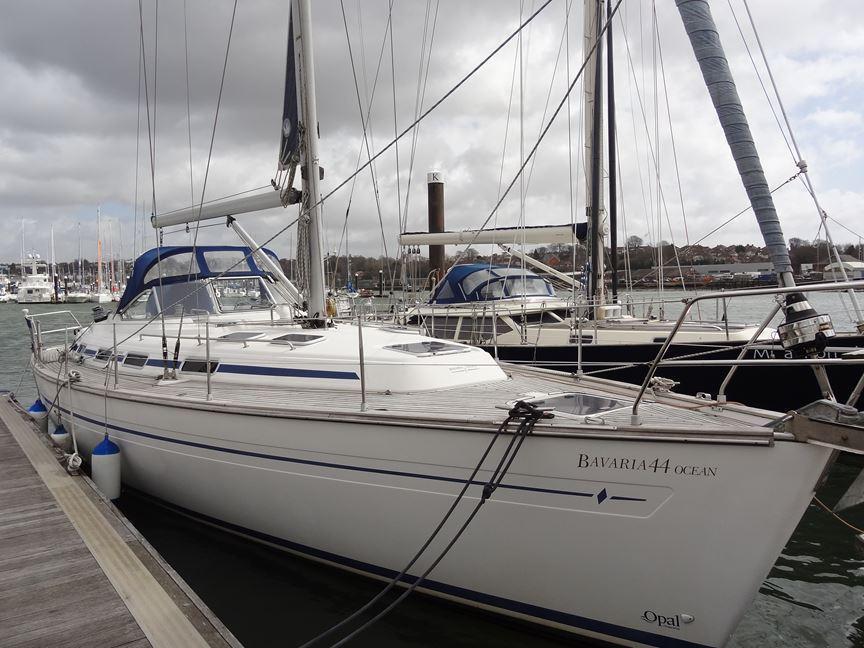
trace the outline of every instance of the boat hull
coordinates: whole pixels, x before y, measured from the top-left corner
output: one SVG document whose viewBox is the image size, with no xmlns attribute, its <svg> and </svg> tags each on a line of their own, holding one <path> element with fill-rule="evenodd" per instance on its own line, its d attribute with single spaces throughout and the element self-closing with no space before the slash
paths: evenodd
<svg viewBox="0 0 864 648">
<path fill-rule="evenodd" d="M 740 366 L 726 389 L 728 400 L 771 411 L 787 411 L 822 398 L 812 367 L 771 364 L 766 362 L 765 366 Z M 647 344 L 605 345 L 583 344 L 581 371 L 604 378 L 638 384 L 643 382 L 648 366 L 660 351 L 661 343 Z M 501 360 L 573 373 L 579 369 L 577 345 L 568 344 L 555 346 L 513 345 L 481 346 Z M 699 364 L 697 356 L 691 366 L 660 366 L 655 374 L 681 383 L 674 390 L 694 395 L 700 392 L 715 395 L 729 370 L 728 366 Z M 670 359 L 693 354 L 703 354 L 711 348 L 721 347 L 721 351 L 701 356 L 711 360 L 735 360 L 740 352 L 741 343 L 731 342 L 706 345 L 690 344 L 672 344 L 665 356 Z M 832 386 L 839 401 L 845 403 L 864 371 L 864 365 L 851 363 L 847 366 L 830 365 L 826 368 Z M 834 337 L 822 357 L 837 359 L 844 353 L 864 348 L 864 336 L 851 334 Z M 791 354 L 777 344 L 764 344 L 747 351 L 744 360 L 779 360 L 791 358 Z M 859 398 L 858 407 L 862 406 L 864 399 Z"/>
<path fill-rule="evenodd" d="M 668 442 L 539 435 L 529 437 L 503 483 L 423 587 L 424 591 L 496 612 L 627 646 L 716 647 L 725 643 L 798 522 L 832 454 L 827 448 L 789 442 L 761 445 Z M 214 402 L 193 405 L 109 390 L 107 431 L 122 450 L 124 483 L 172 505 L 259 540 L 346 568 L 386 579 L 403 567 L 442 517 L 491 438 L 491 433 L 442 426 L 367 424 L 354 420 L 320 419 Z M 105 436 L 105 392 L 76 386 L 73 393 L 75 434 L 85 455 Z M 474 507 L 490 470 L 484 470 L 413 575 L 425 568 Z M 37 384 L 48 405 L 58 389 L 50 374 L 36 370 Z M 72 428 L 68 389 L 62 389 L 58 405 L 67 428 Z M 507 441 L 501 438 L 486 465 L 495 464 Z"/>
</svg>

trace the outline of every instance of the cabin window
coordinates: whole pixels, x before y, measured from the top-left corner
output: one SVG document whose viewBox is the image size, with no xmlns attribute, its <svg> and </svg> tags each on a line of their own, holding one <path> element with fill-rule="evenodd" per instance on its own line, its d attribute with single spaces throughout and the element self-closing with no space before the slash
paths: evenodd
<svg viewBox="0 0 864 648">
<path fill-rule="evenodd" d="M 124 319 L 138 320 L 149 319 L 148 310 L 148 303 L 151 299 L 151 291 L 148 289 L 143 292 L 130 303 L 124 310 L 121 316 Z M 155 295 L 153 298 L 153 310 L 155 315 L 158 310 L 155 306 Z"/>
<path fill-rule="evenodd" d="M 431 336 L 447 339 L 454 339 L 458 330 L 459 316 L 446 317 L 437 316 L 435 317 L 426 317 L 424 323 L 427 331 Z"/>
<path fill-rule="evenodd" d="M 513 297 L 520 296 L 545 295 L 554 296 L 554 290 L 549 284 L 539 277 L 535 276 L 526 275 L 511 277 L 506 279 L 506 291 L 509 296 Z"/>
<path fill-rule="evenodd" d="M 442 287 L 436 296 L 436 299 L 451 299 L 455 296 L 451 286 L 449 282 L 446 282 Z"/>
<path fill-rule="evenodd" d="M 426 340 L 422 341 L 387 346 L 383 349 L 391 350 L 418 356 L 426 356 L 467 352 L 469 349 L 463 346 L 436 340 Z"/>
<path fill-rule="evenodd" d="M 526 324 L 534 324 L 557 323 L 561 321 L 561 319 L 555 316 L 552 312 L 546 311 L 530 313 L 525 314 L 524 320 Z"/>
<path fill-rule="evenodd" d="M 468 275 L 461 281 L 461 286 L 463 291 L 466 296 L 472 293 L 480 285 L 488 281 L 496 279 L 496 276 L 491 273 L 487 268 L 482 270 L 479 270 Z"/>
<path fill-rule="evenodd" d="M 161 257 L 161 264 L 157 263 L 152 266 L 145 275 L 142 283 L 146 284 L 152 281 L 158 281 L 160 277 L 164 280 L 169 278 L 186 277 L 190 275 L 197 275 L 200 271 L 197 261 L 191 252 L 189 253 L 182 253 Z"/>
<path fill-rule="evenodd" d="M 206 360 L 185 360 L 182 365 L 181 372 L 199 373 L 208 373 L 208 364 Z M 211 360 L 209 363 L 209 373 L 211 374 L 215 372 L 219 363 L 216 361 Z"/>
<path fill-rule="evenodd" d="M 502 280 L 495 280 L 482 287 L 478 292 L 479 297 L 484 300 L 495 299 L 500 299 L 504 297 L 504 284 Z"/>
<path fill-rule="evenodd" d="M 318 342 L 324 339 L 324 336 L 319 335 L 296 333 L 289 333 L 274 338 L 270 341 L 277 344 L 308 345 Z"/>
<path fill-rule="evenodd" d="M 124 366 L 129 366 L 139 368 L 145 366 L 148 356 L 144 354 L 132 353 L 127 353 L 124 363 L 123 362 Z"/>
<path fill-rule="evenodd" d="M 100 348 L 96 354 L 96 360 L 103 361 L 107 361 L 111 358 L 112 352 L 111 354 L 111 349 Z"/>
<path fill-rule="evenodd" d="M 244 251 L 240 250 L 209 250 L 203 252 L 205 262 L 208 268 L 211 273 L 221 273 L 225 272 L 244 273 L 248 272 L 249 266 Z"/>
<path fill-rule="evenodd" d="M 490 340 L 495 334 L 499 335 L 508 332 L 512 329 L 503 318 L 499 317 L 495 319 L 493 328 L 493 318 L 488 316 L 486 317 L 464 317 L 460 328 L 459 335 L 459 340 L 476 341 Z"/>
<path fill-rule="evenodd" d="M 151 296 L 148 300 L 146 310 L 148 316 L 153 317 L 159 314 L 159 308 L 162 307 L 166 316 L 175 316 L 199 314 L 203 312 L 210 313 L 217 313 L 218 311 L 213 299 L 211 290 L 206 280 L 195 280 L 153 286 Z"/>
<path fill-rule="evenodd" d="M 244 278 L 224 278 L 214 281 L 214 285 L 221 309 L 224 312 L 263 309 L 268 309 L 272 307 L 273 301 L 268 289 L 258 277 L 248 277 Z"/>
</svg>

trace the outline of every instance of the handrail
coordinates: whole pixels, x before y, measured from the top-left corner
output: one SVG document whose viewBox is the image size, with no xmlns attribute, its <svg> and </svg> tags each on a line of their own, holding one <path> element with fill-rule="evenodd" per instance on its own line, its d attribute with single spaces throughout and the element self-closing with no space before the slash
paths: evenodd
<svg viewBox="0 0 864 648">
<path fill-rule="evenodd" d="M 828 292 L 833 291 L 864 288 L 864 280 L 857 280 L 853 282 L 812 284 L 804 286 L 778 287 L 762 289 L 749 289 L 725 292 L 715 295 L 703 295 L 682 299 L 684 307 L 675 324 L 649 367 L 631 411 L 631 422 L 635 425 L 639 425 L 638 407 L 658 367 L 661 363 L 675 335 L 680 328 L 693 305 L 699 302 L 711 299 L 729 299 L 739 297 L 745 297 L 767 295 L 780 295 L 794 293 Z"/>
<path fill-rule="evenodd" d="M 36 320 L 44 317 L 56 315 L 67 314 L 75 321 L 78 326 L 81 326 L 80 322 L 72 311 L 68 310 L 53 311 L 38 313 L 32 313 L 27 309 L 22 309 L 25 313 L 25 319 Z"/>
</svg>

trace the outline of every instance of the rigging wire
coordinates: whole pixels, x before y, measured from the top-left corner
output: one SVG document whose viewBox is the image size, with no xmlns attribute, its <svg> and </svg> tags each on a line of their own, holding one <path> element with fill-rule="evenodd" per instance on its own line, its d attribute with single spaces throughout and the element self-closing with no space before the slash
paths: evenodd
<svg viewBox="0 0 864 648">
<path fill-rule="evenodd" d="M 187 17 L 187 1 L 183 0 L 184 49 L 185 61 L 186 98 L 187 118 L 187 136 L 188 142 L 189 164 L 190 196 L 191 205 L 195 202 L 192 149 L 191 124 L 191 105 L 190 92 L 189 69 L 188 42 Z M 188 232 L 188 223 L 186 228 Z"/>
<path fill-rule="evenodd" d="M 406 186 L 405 201 L 403 212 L 404 221 L 402 232 L 406 229 L 409 210 L 414 165 L 420 129 L 419 124 L 422 118 L 422 108 L 425 101 L 431 57 L 434 45 L 434 39 L 436 31 L 439 4 L 436 0 L 435 8 L 430 31 L 429 23 L 431 8 L 431 2 L 427 0 L 427 8 L 419 61 L 417 89 L 415 93 L 415 123 L 409 127 L 412 133 L 412 138 L 410 151 L 408 175 Z M 520 33 L 524 25 L 511 35 L 511 39 Z M 427 32 L 428 32 L 428 54 L 426 50 Z M 503 43 L 499 48 L 507 43 Z"/>
<path fill-rule="evenodd" d="M 354 84 L 358 108 L 360 116 L 367 159 L 371 159 L 373 144 L 371 130 L 371 115 L 374 98 L 388 35 L 391 26 L 388 20 L 382 42 L 371 97 L 366 97 L 367 111 L 365 119 L 363 113 L 363 103 L 361 98 L 350 34 L 343 0 L 340 0 L 340 5 Z M 385 263 L 388 263 L 388 275 L 391 271 L 389 264 L 386 237 L 384 232 L 383 219 L 378 181 L 375 164 L 371 164 L 369 167 L 378 218 Z M 361 62 L 363 66 L 364 86 L 364 93 L 368 95 L 365 65 L 365 47 L 363 47 L 362 22 L 360 35 L 361 45 Z M 345 229 L 347 226 L 348 213 L 346 209 Z M 358 15 L 362 15 L 362 11 L 358 5 Z M 391 285 L 395 276 L 391 274 Z"/>
<path fill-rule="evenodd" d="M 468 244 L 469 248 L 476 240 L 492 218 L 523 172 L 528 163 L 533 157 L 545 137 L 548 133 L 566 103 L 568 97 L 582 75 L 589 60 L 597 48 L 601 38 L 605 33 L 618 10 L 623 0 L 617 0 L 611 15 L 603 24 L 592 46 L 584 56 L 584 60 L 576 74 L 576 76 L 570 84 L 564 96 L 557 106 L 548 123 L 529 152 L 526 158 L 502 195 L 493 207 L 490 213 L 484 221 L 481 227 L 474 235 Z M 464 255 L 464 251 L 454 263 L 458 263 Z"/>
<path fill-rule="evenodd" d="M 133 257 L 137 259 L 138 213 L 137 207 L 140 171 L 140 142 L 141 120 L 141 105 L 142 62 L 143 54 L 142 43 L 139 41 L 138 72 L 138 83 L 137 90 L 138 94 L 137 103 L 136 140 L 135 173 L 135 182 L 133 206 Z M 79 267 L 80 279 L 83 289 L 83 271 Z M 79 225 L 79 265 L 81 264 L 80 257 L 80 222 Z M 142 215 L 142 229 L 143 227 L 143 213 Z"/>
<path fill-rule="evenodd" d="M 236 14 L 237 0 L 234 0 L 224 58 L 213 123 L 207 159 L 201 192 L 201 198 L 199 206 L 198 217 L 195 222 L 195 227 L 192 245 L 193 249 L 188 271 L 191 275 L 200 226 L 200 219 L 203 208 L 207 184 L 221 105 L 221 101 L 223 93 Z M 191 138 L 190 140 L 190 166 L 191 164 Z M 188 97 L 188 76 L 187 78 L 187 99 Z M 190 139 L 191 137 L 191 123 L 190 125 Z"/>
<path fill-rule="evenodd" d="M 150 155 L 151 194 L 153 214 L 156 214 L 155 167 L 156 119 L 156 74 L 158 67 L 158 0 L 155 1 L 154 41 L 154 91 L 153 120 L 151 129 L 149 93 L 149 86 L 147 78 L 146 55 L 146 49 L 144 40 L 143 1 L 139 0 L 139 16 L 140 38 L 143 63 L 145 98 L 147 108 L 148 140 Z M 166 324 L 165 326 L 164 309 L 160 308 L 158 316 L 161 324 L 163 364 L 163 377 L 168 377 Z M 157 263 L 157 268 L 160 294 L 164 294 L 163 285 L 163 278 L 161 264 L 161 235 L 157 229 L 154 233 L 156 241 Z"/>
<path fill-rule="evenodd" d="M 745 8 L 770 81 L 772 88 L 785 123 L 794 152 L 793 158 L 797 158 L 795 162 L 803 174 L 802 183 L 812 199 L 827 237 L 833 249 L 837 264 L 844 281 L 849 281 L 842 259 L 830 233 L 827 221 L 827 213 L 821 206 L 809 175 L 794 133 L 765 52 L 747 0 L 742 0 Z M 857 325 L 859 332 L 864 332 L 864 315 L 853 289 L 847 291 L 849 299 L 857 318 Z"/>
<path fill-rule="evenodd" d="M 516 36 L 520 30 L 525 28 L 529 24 L 553 1 L 547 0 L 514 31 L 503 40 L 453 86 L 439 98 L 407 127 L 372 157 L 373 161 L 382 155 L 450 97 L 469 80 L 482 68 Z M 308 205 L 298 218 L 284 226 L 260 244 L 217 275 L 206 280 L 187 295 L 194 294 L 215 282 L 238 266 L 244 263 L 254 254 L 259 251 L 297 223 L 310 209 L 323 203 L 344 187 L 360 174 L 372 161 L 362 165 L 346 177 L 325 195 L 314 205 Z M 135 331 L 118 343 L 128 341 L 159 317 L 163 317 L 163 328 L 164 326 L 164 308 L 160 307 L 160 311 Z M 585 65 L 583 62 L 577 76 L 577 81 Z M 141 23 L 141 37 L 143 43 L 143 17 Z M 153 211 L 155 215 L 155 183 L 154 186 L 154 198 Z M 168 306 L 172 307 L 180 303 L 180 300 Z M 617 0 L 616 11 L 622 0 Z M 139 0 L 139 12 L 140 14 L 142 0 Z M 572 91 L 575 81 L 569 88 L 568 92 Z M 556 112 L 557 113 L 563 105 L 563 100 Z M 240 193 L 247 193 L 255 190 L 248 190 Z M 511 183 L 511 189 L 516 179 L 516 177 Z M 539 140 L 533 150 L 540 144 Z M 491 213 L 486 222 L 492 217 Z M 148 104 L 148 118 L 149 116 L 149 102 Z M 167 346 L 165 352 L 167 357 Z M 554 119 L 554 115 L 550 125 Z"/>
</svg>

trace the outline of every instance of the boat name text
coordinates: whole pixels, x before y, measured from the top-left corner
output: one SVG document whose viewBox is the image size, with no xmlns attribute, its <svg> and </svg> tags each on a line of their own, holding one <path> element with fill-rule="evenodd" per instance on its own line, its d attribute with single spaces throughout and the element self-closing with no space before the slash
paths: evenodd
<svg viewBox="0 0 864 648">
<path fill-rule="evenodd" d="M 578 468 L 595 468 L 619 470 L 642 471 L 664 474 L 672 474 L 696 477 L 717 477 L 717 466 L 705 466 L 685 464 L 675 464 L 668 458 L 656 457 L 652 459 L 640 458 L 594 456 L 580 452 L 578 463 Z"/>
</svg>

